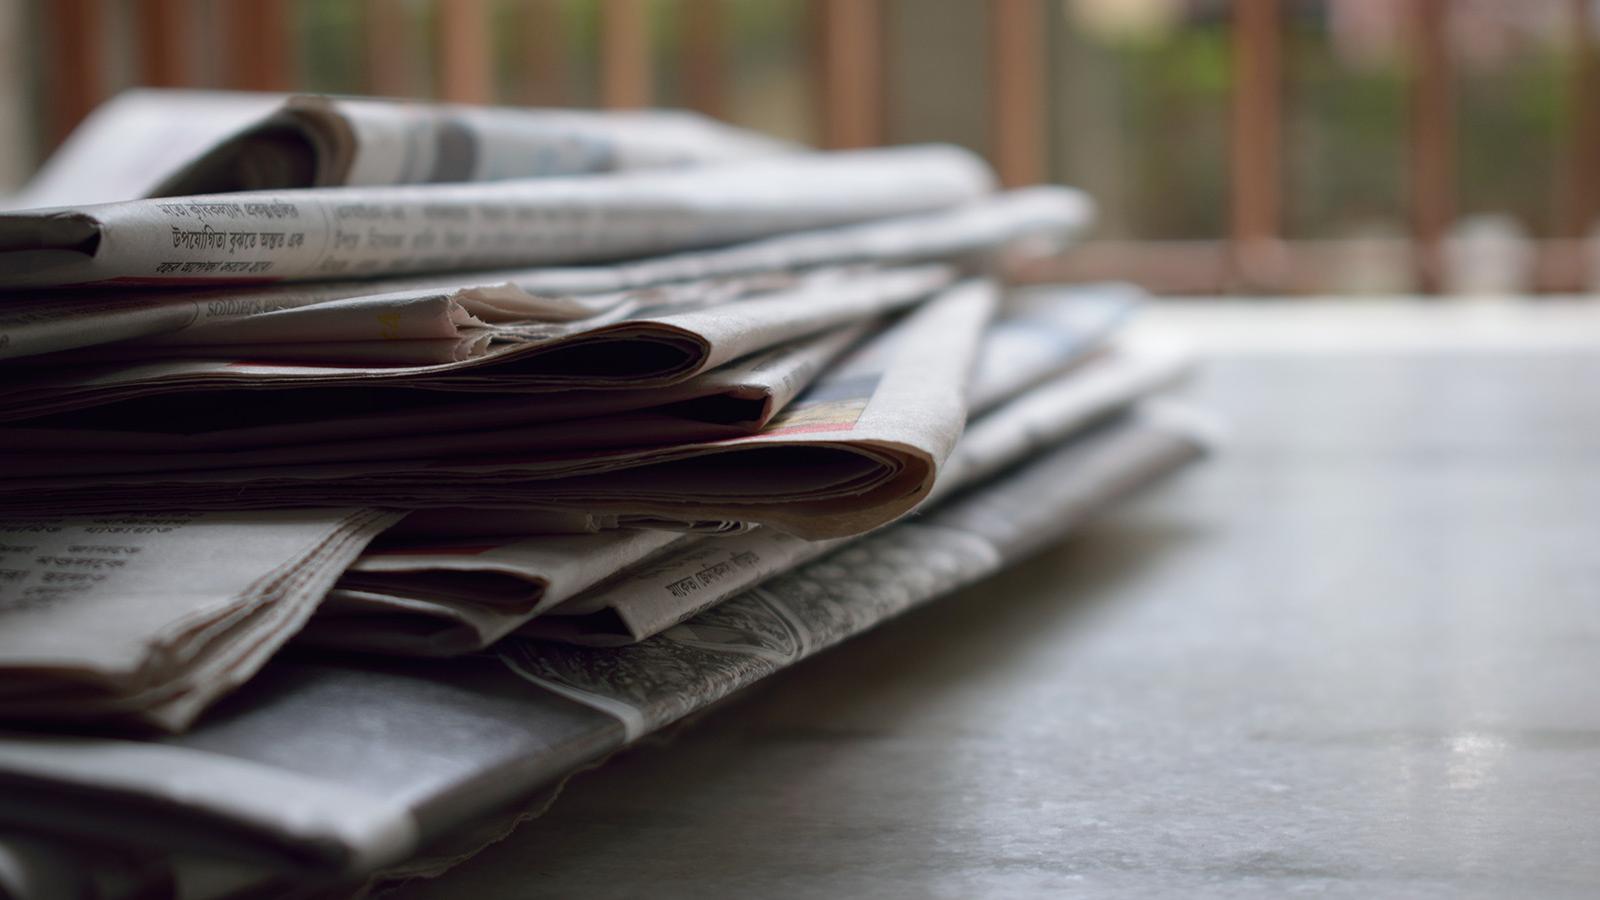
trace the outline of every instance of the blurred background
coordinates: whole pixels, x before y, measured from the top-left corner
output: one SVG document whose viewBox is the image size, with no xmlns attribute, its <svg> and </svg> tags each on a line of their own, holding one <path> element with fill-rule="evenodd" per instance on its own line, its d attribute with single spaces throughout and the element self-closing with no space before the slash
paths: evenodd
<svg viewBox="0 0 1600 900">
<path fill-rule="evenodd" d="M 949 140 L 987 155 L 1009 185 L 1052 180 L 1086 188 L 1101 205 L 1093 242 L 1028 274 L 1037 278 L 1127 278 L 1167 294 L 1425 293 L 1451 299 L 1587 292 L 1600 283 L 1600 68 L 1596 54 L 1600 0 L 273 0 L 0 0 L 0 191 L 15 188 L 88 110 L 123 87 L 140 85 L 354 93 L 542 106 L 676 106 L 826 147 Z"/>
</svg>

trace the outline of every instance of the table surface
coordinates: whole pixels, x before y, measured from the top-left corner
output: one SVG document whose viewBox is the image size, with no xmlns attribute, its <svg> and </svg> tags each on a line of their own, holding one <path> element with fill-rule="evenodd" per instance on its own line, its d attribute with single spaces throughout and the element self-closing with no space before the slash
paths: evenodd
<svg viewBox="0 0 1600 900">
<path fill-rule="evenodd" d="M 1600 316 L 1600 305 L 1444 306 L 1328 302 L 1291 307 L 1241 303 L 1157 307 L 1140 326 L 1145 333 L 1190 335 L 1206 359 L 1187 394 L 1226 417 L 1232 433 L 1223 451 L 1027 563 L 781 673 L 719 709 L 573 780 L 548 813 L 441 879 L 403 888 L 401 898 L 716 896 L 812 897 L 1127 896 L 1593 896 L 1600 892 Z"/>
</svg>

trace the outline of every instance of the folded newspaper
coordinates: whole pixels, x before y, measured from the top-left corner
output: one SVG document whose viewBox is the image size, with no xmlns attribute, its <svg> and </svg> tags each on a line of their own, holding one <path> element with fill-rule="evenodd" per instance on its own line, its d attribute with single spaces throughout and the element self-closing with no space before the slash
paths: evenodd
<svg viewBox="0 0 1600 900">
<path fill-rule="evenodd" d="M 16 520 L 0 526 L 28 539 L 0 547 L 0 563 L 13 562 L 0 583 L 0 602 L 11 600 L 0 640 L 0 670 L 13 676 L 0 686 L 0 716 L 136 719 L 161 728 L 182 729 L 210 702 L 251 675 L 308 617 L 340 572 L 381 528 L 399 517 L 377 509 L 198 513 L 170 490 L 142 505 L 163 504 L 189 511 L 148 522 L 137 515 L 61 519 L 62 506 L 35 522 Z M 678 506 L 701 510 L 663 514 L 691 526 L 698 517 L 743 519 L 742 499 L 765 496 L 763 516 L 801 530 L 864 531 L 910 510 L 926 494 L 965 420 L 962 397 L 984 323 L 993 308 L 993 287 L 980 281 L 963 282 L 865 342 L 752 437 L 550 456 L 611 477 L 587 476 L 591 493 L 612 489 L 627 467 L 669 470 L 630 489 L 637 496 L 678 494 Z M 663 532 L 573 536 L 553 542 L 566 546 L 568 565 L 561 568 L 561 547 L 516 548 L 508 553 L 541 570 L 551 603 L 592 585 L 623 566 L 671 545 L 677 536 Z M 423 463 L 405 462 L 414 472 L 448 464 L 463 473 L 463 453 L 512 449 L 523 438 L 488 434 L 433 439 L 458 455 Z M 360 609 L 364 588 L 383 588 L 385 575 L 370 565 L 349 575 L 335 608 Z M 511 489 L 503 463 L 487 465 L 476 497 L 490 497 Z M 439 493 L 443 505 L 494 505 L 477 499 L 462 481 Z M 673 468 L 701 457 L 749 459 L 699 466 L 701 487 Z M 802 460 L 815 435 L 831 440 L 811 464 Z M 220 497 L 216 505 L 231 510 L 248 505 L 239 492 Z M 478 644 L 500 636 L 521 623 L 508 618 Z M 488 604 L 517 609 L 521 598 L 488 596 Z M 112 652 L 96 625 L 108 628 L 123 644 Z M 381 503 L 375 492 L 357 486 L 358 503 Z M 227 548 L 242 543 L 259 555 L 226 556 Z M 381 464 L 371 461 L 345 465 L 368 474 Z M 632 518 L 643 516 L 638 503 L 624 504 Z M 122 540 L 94 542 L 94 535 L 122 535 Z M 781 453 L 780 462 L 763 464 L 767 452 Z M 194 466 L 196 460 L 178 457 L 176 466 Z M 842 453 L 861 462 L 840 466 Z M 315 489 L 331 498 L 331 485 Z M 153 535 L 151 544 L 132 536 Z"/>
<path fill-rule="evenodd" d="M 103 718 L 176 730 L 187 726 L 207 705 L 245 681 L 307 620 L 342 571 L 399 514 L 369 509 L 299 509 L 248 513 L 164 512 L 111 517 L 0 522 L 0 718 L 27 720 Z"/>
<path fill-rule="evenodd" d="M 230 465 L 242 464 L 246 450 L 261 455 L 275 448 L 299 445 L 326 458 L 336 458 L 342 444 L 349 458 L 380 456 L 441 433 L 493 439 L 493 433 L 519 429 L 529 442 L 521 447 L 597 447 L 652 444 L 667 439 L 711 438 L 753 433 L 763 427 L 834 360 L 879 323 L 869 319 L 755 352 L 677 384 L 645 390 L 568 390 L 541 396 L 533 403 L 525 393 L 489 398 L 389 393 L 377 412 L 371 393 L 347 394 L 337 398 L 275 397 L 257 392 L 185 403 L 165 399 L 166 418 L 136 417 L 127 407 L 79 416 L 63 416 L 0 430 L 0 458 L 19 467 L 37 466 L 43 457 L 80 467 L 96 456 L 110 459 L 100 464 L 102 470 L 151 468 L 152 454 L 186 454 L 227 451 Z"/>
<path fill-rule="evenodd" d="M 682 111 L 662 110 L 599 111 L 468 106 L 357 98 L 298 95 L 289 97 L 276 109 L 224 139 L 158 183 L 149 193 L 158 196 L 336 186 L 489 181 L 706 165 L 800 151 L 798 146 Z M 231 95 L 222 95 L 217 103 L 229 103 Z"/>
<path fill-rule="evenodd" d="M 484 510 L 457 510 L 418 521 L 384 548 L 357 559 L 325 602 L 306 641 L 387 652 L 446 654 L 480 649 L 546 611 L 562 616 L 541 633 L 591 643 L 618 643 L 647 637 L 755 583 L 836 546 L 838 542 L 807 542 L 766 530 L 699 549 L 680 533 L 632 530 L 574 534 L 538 534 L 552 524 L 501 527 L 502 539 L 483 541 Z M 10 589 L 30 614 L 16 619 L 14 660 L 0 656 L 0 668 L 31 669 L 25 651 L 40 633 L 75 634 L 75 657 L 58 656 L 58 674 L 28 693 L 0 703 L 0 715 L 24 715 L 44 702 L 56 716 L 135 718 L 166 728 L 182 728 L 208 702 L 249 675 L 293 629 L 251 633 L 258 655 L 241 661 L 223 660 L 230 676 L 184 694 L 181 711 L 88 701 L 60 687 L 105 664 L 104 648 L 72 621 L 77 614 L 108 622 L 128 645 L 122 670 L 143 671 L 176 651 L 170 634 L 228 596 L 209 584 L 177 585 L 185 570 L 161 554 L 186 540 L 179 517 L 146 524 L 135 518 L 83 526 L 128 536 L 117 552 L 147 565 L 37 555 L 28 566 L 19 558 L 0 596 Z M 942 493 L 985 474 L 1170 381 L 1181 370 L 1182 358 L 1143 349 L 1095 354 L 1135 301 L 1125 290 L 1105 287 L 1047 294 L 1034 303 L 1018 303 L 987 332 L 968 392 L 975 413 L 987 413 L 965 437 L 936 489 Z M 285 512 L 262 514 L 263 539 L 254 539 L 249 514 L 215 514 L 188 528 L 226 529 L 219 541 L 269 549 L 273 525 Z M 214 556 L 208 564 L 240 583 L 261 579 L 276 557 Z M 152 590 L 166 593 L 164 607 L 142 602 L 123 612 L 144 614 L 142 621 L 107 615 L 94 605 Z M 916 318 L 865 343 L 856 353 L 857 361 L 880 355 L 882 343 L 920 343 L 897 332 Z M 71 520 L 46 519 L 5 525 L 13 533 L 54 532 L 75 527 Z M 96 589 L 89 597 L 68 598 L 55 583 L 66 577 L 89 581 Z M 294 626 L 304 622 L 307 609 L 293 599 L 280 601 Z M 330 573 L 316 573 L 323 590 L 350 558 L 341 557 Z M 829 378 L 849 380 L 859 368 L 847 360 Z M 68 576 L 55 570 L 68 564 L 96 574 Z M 625 571 L 647 560 L 660 560 L 642 573 Z M 182 671 L 159 689 L 174 694 Z M 75 552 L 90 553 L 92 545 L 71 544 Z M 310 515 L 313 524 L 337 513 Z M 167 580 L 146 585 L 151 573 Z M 859 327 L 844 337 L 861 338 Z"/>
<path fill-rule="evenodd" d="M 669 284 L 852 264 L 888 264 L 935 260 L 981 260 L 1009 251 L 1037 255 L 1057 252 L 1087 227 L 1092 209 L 1084 195 L 1066 187 L 1038 187 L 1004 192 L 949 209 L 749 240 L 727 247 L 581 267 L 520 269 L 351 281 L 228 286 L 138 293 L 115 286 L 6 296 L 0 303 L 0 359 L 12 359 L 122 341 L 157 342 L 223 348 L 235 343 L 393 341 L 456 334 L 468 315 L 487 326 L 535 322 L 548 324 L 597 319 L 607 324 L 635 314 L 641 303 L 659 304 L 661 295 L 644 291 Z M 373 313 L 366 317 L 325 311 L 334 300 L 350 300 Z M 443 301 L 444 312 L 422 317 L 413 304 L 429 297 Z"/>
<path fill-rule="evenodd" d="M 600 585 L 556 605 L 520 627 L 522 634 L 597 646 L 623 645 L 649 638 L 763 581 L 850 542 L 853 538 L 806 542 L 774 529 L 756 529 L 744 534 L 698 542 L 617 574 Z M 1168 387 L 1183 375 L 1189 361 L 1180 350 L 1124 349 L 1086 365 L 1082 371 L 1056 377 L 981 418 L 964 433 L 927 503 L 980 481 L 1145 396 Z M 370 628 L 358 638 L 365 649 L 389 649 L 382 629 Z M 325 603 L 308 631 L 312 640 L 326 632 L 329 609 Z M 446 601 L 429 610 L 433 615 L 463 608 Z"/>
<path fill-rule="evenodd" d="M 648 637 L 768 577 L 837 546 L 837 542 L 800 540 L 770 529 L 704 541 L 689 541 L 656 531 L 548 536 L 515 531 L 490 540 L 447 527 L 443 535 L 412 527 L 403 537 L 370 548 L 348 571 L 300 638 L 308 642 L 370 651 L 443 655 L 480 649 L 522 625 L 525 634 L 599 644 L 626 643 Z M 1049 293 L 1045 302 L 1017 306 L 987 330 L 968 395 L 970 414 L 981 417 L 965 431 L 934 488 L 938 495 L 985 476 L 1099 417 L 1169 384 L 1184 369 L 1185 358 L 1175 351 L 1143 347 L 1104 352 L 1106 338 L 1136 300 L 1126 289 L 1103 287 Z"/>
<path fill-rule="evenodd" d="M 393 410 L 394 400 L 325 390 L 330 388 L 401 389 L 471 393 L 547 394 L 574 389 L 655 388 L 680 382 L 771 346 L 919 302 L 955 277 L 951 266 L 930 264 L 877 269 L 825 269 L 776 279 L 732 279 L 713 285 L 700 282 L 652 291 L 653 304 L 634 306 L 621 321 L 529 325 L 527 334 L 513 334 L 472 358 L 427 366 L 276 363 L 233 354 L 211 361 L 162 360 L 110 367 L 74 365 L 60 370 L 12 369 L 24 377 L 4 391 L 0 402 L 25 415 L 99 406 L 162 395 L 183 394 L 194 410 L 162 400 L 159 419 L 148 415 L 150 404 L 107 410 L 95 418 L 54 420 L 49 425 L 143 423 L 148 428 L 215 429 L 217 406 L 272 403 L 290 407 L 289 415 L 301 420 L 373 409 Z M 245 411 L 225 418 L 227 425 L 283 425 L 284 414 L 275 407 L 265 412 Z M 544 420 L 570 415 L 576 408 L 554 396 L 523 401 L 530 410 L 554 402 Z M 609 400 L 612 411 L 654 405 L 653 391 Z M 319 389 L 319 393 L 278 396 L 259 392 Z M 250 395 L 216 396 L 231 389 L 258 392 Z M 703 305 L 674 295 L 681 292 L 691 298 L 711 298 Z"/>
<path fill-rule="evenodd" d="M 1057 539 L 1100 508 L 1197 455 L 1205 442 L 1189 417 L 1151 409 L 1111 422 L 1052 450 L 924 515 L 899 523 L 746 592 L 642 643 L 597 649 L 511 637 L 486 654 L 426 666 L 355 660 L 285 660 L 271 664 L 232 701 L 187 734 L 159 742 L 18 732 L 0 738 L 0 826 L 226 856 L 297 870 L 352 875 L 397 862 L 431 841 L 639 737 L 900 612 L 983 577 Z"/>
<path fill-rule="evenodd" d="M 783 667 L 1048 545 L 1109 504 L 1199 455 L 1211 439 L 1204 417 L 1153 398 L 1188 370 L 1183 352 L 1116 335 L 1140 298 L 1128 288 L 1008 289 L 1016 259 L 1060 252 L 1088 226 L 1092 206 L 1075 190 L 1043 187 L 996 194 L 986 165 L 951 146 L 817 153 L 691 116 L 494 109 L 343 98 L 143 92 L 123 96 L 83 126 L 23 197 L 41 207 L 0 213 L 0 892 L 259 897 L 443 865 L 566 775 Z"/>
<path fill-rule="evenodd" d="M 479 183 L 323 188 L 200 195 L 0 214 L 0 288 L 101 283 L 168 285 L 369 277 L 526 265 L 596 262 L 730 243 L 779 233 L 943 209 L 980 199 L 993 189 L 993 176 L 979 159 L 953 146 L 929 146 L 803 154 L 681 170 Z"/>
<path fill-rule="evenodd" d="M 501 180 L 707 164 L 800 150 L 793 145 L 679 110 L 596 111 L 467 106 L 359 98 L 167 89 L 136 89 L 125 91 L 101 106 L 74 131 L 17 199 L 20 206 L 43 207 L 205 193 L 329 186 Z"/>
<path fill-rule="evenodd" d="M 715 519 L 765 524 L 805 538 L 835 537 L 866 531 L 905 513 L 927 494 L 965 419 L 964 390 L 984 325 L 991 315 L 996 291 L 988 281 L 969 280 L 943 291 L 836 366 L 759 431 L 749 436 L 599 452 L 559 451 L 522 453 L 505 446 L 487 446 L 488 453 L 244 468 L 189 469 L 75 477 L 19 477 L 0 480 L 0 511 L 29 514 L 90 513 L 136 509 L 155 501 L 191 509 L 239 509 L 351 503 L 399 508 L 455 507 L 537 507 L 610 513 L 635 524 L 682 524 Z M 944 278 L 936 269 L 897 273 L 923 293 Z"/>
</svg>

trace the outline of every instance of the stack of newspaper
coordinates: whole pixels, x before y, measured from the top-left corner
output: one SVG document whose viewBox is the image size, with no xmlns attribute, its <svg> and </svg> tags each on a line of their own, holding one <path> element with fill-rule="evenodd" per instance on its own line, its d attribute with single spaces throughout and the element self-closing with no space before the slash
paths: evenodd
<svg viewBox="0 0 1600 900">
<path fill-rule="evenodd" d="M 361 100 L 143 92 L 116 100 L 86 123 L 0 222 L 0 728 L 0 888 L 81 896 L 168 884 L 192 896 L 357 879 L 462 839 L 463 830 L 574 770 L 767 674 L 1045 546 L 1109 503 L 1201 453 L 1204 420 L 1151 396 L 1184 375 L 1183 353 L 1118 338 L 1139 297 L 1124 285 L 1006 288 L 1007 265 L 1022 256 L 1059 252 L 1090 223 L 1089 201 L 1060 186 L 998 193 L 982 161 L 947 145 L 822 154 L 680 113 L 590 113 L 444 107 Z"/>
</svg>

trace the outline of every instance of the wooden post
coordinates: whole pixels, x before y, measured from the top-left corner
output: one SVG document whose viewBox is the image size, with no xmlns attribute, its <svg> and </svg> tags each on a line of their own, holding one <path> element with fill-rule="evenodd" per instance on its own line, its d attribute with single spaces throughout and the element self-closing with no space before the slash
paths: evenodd
<svg viewBox="0 0 1600 900">
<path fill-rule="evenodd" d="M 410 68 L 414 59 L 412 36 L 406 8 L 402 0 L 365 0 L 363 5 L 364 79 L 367 92 L 375 96 L 392 97 L 409 97 L 417 92 Z"/>
<path fill-rule="evenodd" d="M 1411 218 L 1419 289 L 1428 294 L 1441 292 L 1446 275 L 1442 243 L 1455 213 L 1454 118 L 1446 28 L 1449 0 L 1412 0 L 1411 34 L 1413 51 L 1413 72 L 1410 96 L 1410 160 Z"/>
<path fill-rule="evenodd" d="M 1565 239 L 1551 287 L 1564 292 L 1588 289 L 1590 249 L 1594 227 L 1600 223 L 1600 53 L 1594 34 L 1596 23 L 1589 0 L 1571 0 L 1574 61 L 1570 91 L 1570 137 L 1558 195 L 1560 222 L 1558 237 Z"/>
<path fill-rule="evenodd" d="M 1043 46 L 1046 21 L 1040 0 L 989 0 L 991 152 L 1001 182 L 1008 187 L 1037 183 L 1045 178 L 1045 72 Z"/>
<path fill-rule="evenodd" d="M 882 143 L 884 131 L 883 13 L 881 0 L 813 0 L 817 17 L 817 62 L 821 87 L 820 110 L 822 141 L 825 147 L 837 149 L 874 146 Z"/>
<path fill-rule="evenodd" d="M 648 11 L 643 0 L 603 0 L 600 12 L 601 16 L 600 50 L 601 66 L 600 92 L 602 105 L 608 108 L 637 108 L 649 106 L 653 97 Z"/>
<path fill-rule="evenodd" d="M 450 102 L 484 104 L 493 99 L 493 56 L 489 33 L 488 11 L 484 0 L 444 0 L 437 7 L 439 38 L 438 54 L 440 97 Z"/>
<path fill-rule="evenodd" d="M 688 107 L 709 116 L 720 118 L 726 115 L 726 67 L 724 61 L 724 0 L 681 0 L 683 27 L 681 58 L 685 102 Z"/>
<path fill-rule="evenodd" d="M 1566 162 L 1567 188 L 1563 193 L 1566 198 L 1564 234 L 1572 238 L 1586 238 L 1600 219 L 1600 52 L 1593 32 L 1597 25 L 1590 0 L 1571 0 L 1574 63 L 1570 93 L 1571 137 Z"/>
<path fill-rule="evenodd" d="M 1235 0 L 1232 28 L 1233 68 L 1230 174 L 1232 260 L 1236 275 L 1245 285 L 1273 288 L 1287 280 L 1287 261 L 1281 238 L 1281 37 L 1280 0 Z"/>
<path fill-rule="evenodd" d="M 190 56 L 190 45 L 192 18 L 184 0 L 138 0 L 134 12 L 139 39 L 138 56 L 138 79 L 143 85 L 158 87 L 181 87 L 191 85 L 194 79 Z"/>
<path fill-rule="evenodd" d="M 100 0 L 55 0 L 43 5 L 46 34 L 47 95 L 44 102 L 47 146 L 56 146 L 104 97 L 105 69 L 104 9 Z"/>
<path fill-rule="evenodd" d="M 561 106 L 568 102 L 568 58 L 566 37 L 559 0 L 523 0 L 518 9 L 520 18 L 518 26 L 526 52 L 520 54 L 518 75 L 519 87 L 517 94 L 520 102 L 532 106 Z"/>
<path fill-rule="evenodd" d="M 224 26 L 224 80 L 228 87 L 242 90 L 287 91 L 295 87 L 293 74 L 289 6 L 287 0 L 233 0 L 225 5 Z"/>
</svg>

